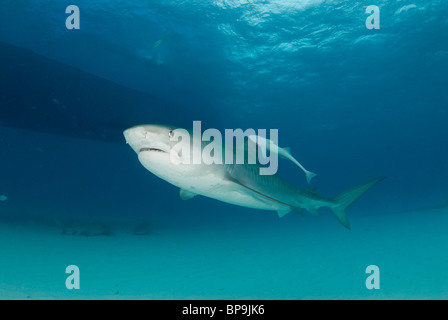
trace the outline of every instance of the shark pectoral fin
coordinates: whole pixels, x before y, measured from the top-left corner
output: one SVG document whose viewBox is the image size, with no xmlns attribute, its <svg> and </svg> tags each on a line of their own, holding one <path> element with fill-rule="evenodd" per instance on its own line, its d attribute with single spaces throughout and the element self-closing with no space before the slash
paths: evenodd
<svg viewBox="0 0 448 320">
<path fill-rule="evenodd" d="M 197 194 L 186 190 L 184 189 L 180 189 L 180 198 L 183 200 L 188 200 L 196 196 Z"/>
<path fill-rule="evenodd" d="M 286 207 L 278 210 L 277 211 L 279 218 L 281 218 L 292 210 L 291 209 L 290 207 Z"/>
</svg>

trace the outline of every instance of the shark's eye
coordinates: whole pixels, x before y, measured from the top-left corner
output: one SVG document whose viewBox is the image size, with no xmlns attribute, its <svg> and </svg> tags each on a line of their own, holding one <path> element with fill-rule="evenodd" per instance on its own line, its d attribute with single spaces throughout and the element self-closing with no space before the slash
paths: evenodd
<svg viewBox="0 0 448 320">
<path fill-rule="evenodd" d="M 169 133 L 169 137 L 172 138 L 174 137 L 174 133 L 172 129 Z"/>
</svg>

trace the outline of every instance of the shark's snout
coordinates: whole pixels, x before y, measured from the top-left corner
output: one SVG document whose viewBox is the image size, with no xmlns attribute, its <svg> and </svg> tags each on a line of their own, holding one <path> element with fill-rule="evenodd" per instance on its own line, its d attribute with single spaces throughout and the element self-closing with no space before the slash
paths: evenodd
<svg viewBox="0 0 448 320">
<path fill-rule="evenodd" d="M 128 129 L 123 132 L 123 134 L 127 144 L 137 153 L 144 151 L 159 152 L 166 153 L 170 150 L 170 146 L 169 133 L 171 129 L 169 127 L 154 125 L 140 125 Z"/>
<path fill-rule="evenodd" d="M 129 144 L 128 138 L 130 133 L 130 129 L 128 129 L 124 131 L 123 134 L 125 138 L 126 143 Z"/>
<path fill-rule="evenodd" d="M 140 127 L 136 126 L 138 127 L 133 127 L 125 130 L 123 133 L 125 138 L 128 143 L 130 141 L 127 141 L 138 136 L 144 137 L 144 131 L 142 127 Z"/>
<path fill-rule="evenodd" d="M 126 143 L 130 145 L 133 150 L 138 153 L 145 139 L 145 132 L 143 128 L 141 127 L 135 127 L 125 130 L 123 133 Z"/>
</svg>

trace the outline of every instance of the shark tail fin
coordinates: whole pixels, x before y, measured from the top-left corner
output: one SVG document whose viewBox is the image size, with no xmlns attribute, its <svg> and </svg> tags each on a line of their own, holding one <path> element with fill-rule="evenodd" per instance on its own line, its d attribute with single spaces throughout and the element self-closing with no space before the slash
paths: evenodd
<svg viewBox="0 0 448 320">
<path fill-rule="evenodd" d="M 338 195 L 332 199 L 335 204 L 330 208 L 336 216 L 340 223 L 350 230 L 350 225 L 346 215 L 346 209 L 359 198 L 378 183 L 386 177 L 381 177 L 368 182 L 353 188 Z"/>
</svg>

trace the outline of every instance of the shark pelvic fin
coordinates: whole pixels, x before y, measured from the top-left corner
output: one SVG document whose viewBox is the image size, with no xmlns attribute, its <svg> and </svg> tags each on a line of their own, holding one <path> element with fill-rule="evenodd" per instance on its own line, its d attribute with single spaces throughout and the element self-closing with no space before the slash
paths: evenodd
<svg viewBox="0 0 448 320">
<path fill-rule="evenodd" d="M 279 218 L 281 218 L 287 214 L 291 211 L 291 208 L 287 207 L 283 208 L 278 210 L 277 211 Z"/>
</svg>

